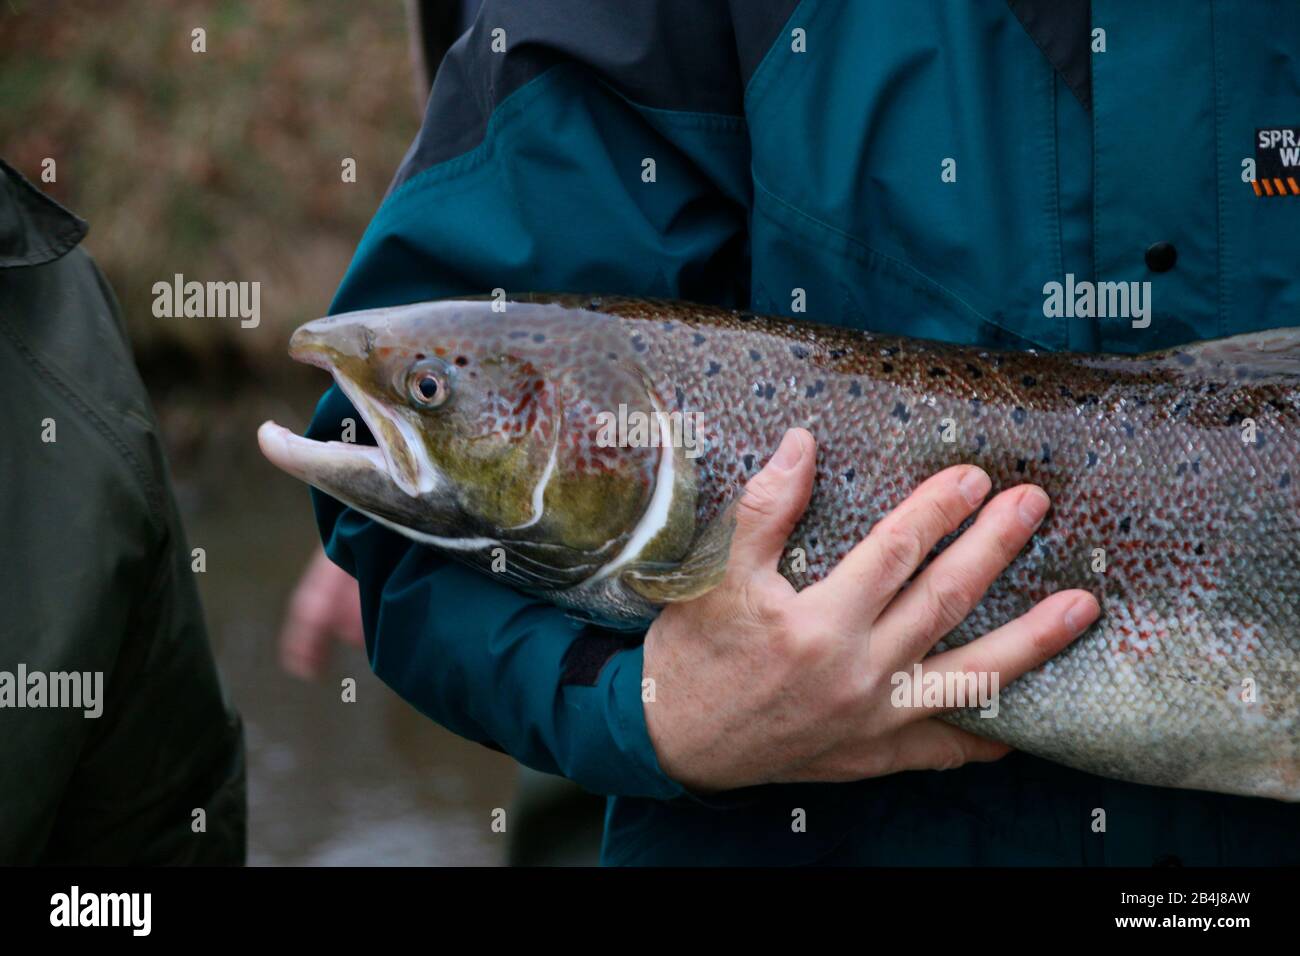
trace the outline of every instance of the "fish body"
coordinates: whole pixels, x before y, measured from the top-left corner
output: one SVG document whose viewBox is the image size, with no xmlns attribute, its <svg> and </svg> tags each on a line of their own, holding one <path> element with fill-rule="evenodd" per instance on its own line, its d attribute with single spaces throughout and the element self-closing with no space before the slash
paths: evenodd
<svg viewBox="0 0 1300 956">
<path fill-rule="evenodd" d="M 663 604 L 704 594 L 725 569 L 731 504 L 793 426 L 809 428 L 819 445 L 811 505 L 791 537 L 781 571 L 798 588 L 820 579 L 925 478 L 955 463 L 979 464 L 998 490 L 1031 481 L 1049 493 L 1053 507 L 1035 537 L 940 648 L 968 642 L 1019 616 L 1057 589 L 1087 588 L 1101 603 L 1099 623 L 1054 658 L 1001 690 L 996 718 L 961 709 L 945 718 L 966 729 L 1077 769 L 1142 783 L 1300 801 L 1300 331 L 1277 330 L 1132 357 L 989 350 L 899 338 L 697 305 L 606 297 L 526 296 L 514 300 L 437 302 L 333 317 L 303 326 L 290 347 L 296 357 L 329 368 L 374 433 L 379 449 L 310 442 L 267 424 L 260 439 L 274 463 L 394 528 L 572 610 L 616 624 L 644 625 Z M 441 402 L 423 408 L 430 388 Z"/>
</svg>

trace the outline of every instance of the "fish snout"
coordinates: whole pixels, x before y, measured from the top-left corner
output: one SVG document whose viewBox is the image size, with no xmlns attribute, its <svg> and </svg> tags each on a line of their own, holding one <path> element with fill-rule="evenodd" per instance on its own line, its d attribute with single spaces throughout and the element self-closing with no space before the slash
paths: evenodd
<svg viewBox="0 0 1300 956">
<path fill-rule="evenodd" d="M 344 317 L 330 317 L 309 322 L 295 330 L 289 341 L 289 355 L 297 361 L 330 370 L 338 366 L 342 359 L 365 359 L 370 352 L 373 336 L 364 324 L 349 321 Z"/>
</svg>

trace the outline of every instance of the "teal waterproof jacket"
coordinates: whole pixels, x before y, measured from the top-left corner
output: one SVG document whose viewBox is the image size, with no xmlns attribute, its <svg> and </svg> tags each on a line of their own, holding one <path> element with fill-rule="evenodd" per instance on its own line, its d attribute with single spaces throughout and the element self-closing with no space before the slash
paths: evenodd
<svg viewBox="0 0 1300 956">
<path fill-rule="evenodd" d="M 1300 8 L 1293 0 L 852 0 L 551 0 L 545 4 L 489 0 L 438 71 L 423 125 L 332 303 L 334 313 L 503 288 L 677 297 L 892 333 L 991 346 L 1135 353 L 1188 341 L 1300 323 Z M 416 707 L 450 729 L 609 796 L 603 857 L 609 863 L 1220 864 L 1300 862 L 1300 810 L 1281 803 L 1117 783 L 1016 754 L 994 764 L 835 785 L 771 786 L 701 800 L 662 774 L 647 734 L 640 696 L 642 653 L 636 642 L 584 625 L 316 495 L 317 516 L 330 556 L 360 580 L 369 657 L 376 674 Z M 1044 308 L 1047 283 L 1150 282 L 1149 314 L 1097 317 Z M 313 438 L 335 438 L 354 409 L 331 388 L 311 424 Z M 792 830 L 793 810 L 806 812 L 806 833 Z"/>
</svg>

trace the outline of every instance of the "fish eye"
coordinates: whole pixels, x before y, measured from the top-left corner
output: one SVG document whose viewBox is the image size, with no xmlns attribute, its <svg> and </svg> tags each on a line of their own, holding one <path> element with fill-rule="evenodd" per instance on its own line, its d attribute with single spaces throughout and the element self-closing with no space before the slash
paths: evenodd
<svg viewBox="0 0 1300 956">
<path fill-rule="evenodd" d="M 421 362 L 412 367 L 407 376 L 407 389 L 410 400 L 419 407 L 434 408 L 446 401 L 449 393 L 446 376 L 431 363 Z"/>
</svg>

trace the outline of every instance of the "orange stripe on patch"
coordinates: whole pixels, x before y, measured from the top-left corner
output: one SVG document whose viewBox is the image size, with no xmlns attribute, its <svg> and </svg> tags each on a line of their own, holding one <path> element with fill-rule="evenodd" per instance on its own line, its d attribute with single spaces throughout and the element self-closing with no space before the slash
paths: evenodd
<svg viewBox="0 0 1300 956">
<path fill-rule="evenodd" d="M 1281 179 L 1282 178 L 1275 178 L 1274 181 L 1275 186 L 1279 195 L 1286 195 L 1286 189 Z"/>
<path fill-rule="evenodd" d="M 1297 180 L 1293 177 L 1288 177 L 1287 182 L 1293 195 L 1300 195 L 1300 185 L 1297 184 Z"/>
<path fill-rule="evenodd" d="M 1263 191 L 1261 187 L 1257 181 L 1252 180 L 1251 182 L 1254 192 L 1256 196 L 1263 196 Z"/>
<path fill-rule="evenodd" d="M 1268 179 L 1265 179 L 1262 181 L 1265 192 L 1268 196 L 1273 196 L 1273 189 Z"/>
</svg>

